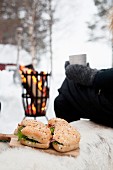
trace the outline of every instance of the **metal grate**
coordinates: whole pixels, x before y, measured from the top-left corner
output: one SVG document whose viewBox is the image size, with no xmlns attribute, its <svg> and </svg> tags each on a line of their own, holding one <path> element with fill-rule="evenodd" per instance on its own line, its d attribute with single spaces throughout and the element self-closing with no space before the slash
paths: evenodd
<svg viewBox="0 0 113 170">
<path fill-rule="evenodd" d="M 39 73 L 35 71 L 30 72 L 32 73 L 23 72 L 22 70 L 22 86 L 23 88 L 22 93 L 22 98 L 25 114 L 25 116 L 32 117 L 46 116 L 47 102 L 47 101 L 49 97 L 49 78 L 50 74 L 42 72 Z"/>
</svg>

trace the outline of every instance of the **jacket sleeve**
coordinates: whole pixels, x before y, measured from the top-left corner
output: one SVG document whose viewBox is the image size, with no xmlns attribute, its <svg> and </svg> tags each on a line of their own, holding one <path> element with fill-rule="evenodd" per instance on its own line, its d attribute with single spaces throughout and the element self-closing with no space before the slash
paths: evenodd
<svg viewBox="0 0 113 170">
<path fill-rule="evenodd" d="M 94 81 L 94 87 L 97 88 L 113 88 L 113 68 L 109 68 L 111 69 L 104 69 L 99 71 L 96 75 Z"/>
</svg>

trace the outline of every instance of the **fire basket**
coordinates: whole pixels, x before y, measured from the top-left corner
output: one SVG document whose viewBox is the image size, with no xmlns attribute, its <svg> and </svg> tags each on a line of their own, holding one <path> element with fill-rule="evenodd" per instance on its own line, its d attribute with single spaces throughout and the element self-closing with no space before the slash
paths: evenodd
<svg viewBox="0 0 113 170">
<path fill-rule="evenodd" d="M 47 103 L 48 98 L 49 100 L 49 79 L 50 75 L 49 73 L 41 72 L 40 73 L 31 69 L 27 68 L 22 68 L 22 66 L 20 70 L 21 74 L 22 87 L 22 99 L 25 113 L 25 117 L 36 117 L 34 118 L 41 116 L 45 116 L 47 119 L 46 115 Z"/>
</svg>

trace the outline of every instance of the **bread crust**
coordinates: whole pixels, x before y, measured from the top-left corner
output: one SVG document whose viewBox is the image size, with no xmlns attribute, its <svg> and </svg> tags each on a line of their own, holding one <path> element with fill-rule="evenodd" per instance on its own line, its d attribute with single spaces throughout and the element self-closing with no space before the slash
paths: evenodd
<svg viewBox="0 0 113 170">
<path fill-rule="evenodd" d="M 32 142 L 27 140 L 21 139 L 20 142 L 22 145 L 28 146 L 32 147 L 45 149 L 49 148 L 49 142 L 44 144 Z"/>
<path fill-rule="evenodd" d="M 18 129 L 21 127 L 32 126 L 33 127 L 39 125 L 39 124 L 43 126 L 45 124 L 41 122 L 33 119 L 23 119 L 21 122 L 21 124 L 20 122 L 14 132 L 15 135 L 19 134 L 18 133 Z"/>
<path fill-rule="evenodd" d="M 67 125 L 57 124 L 54 131 L 53 140 L 54 140 L 64 145 L 69 145 L 67 146 L 72 145 L 78 143 L 79 143 L 80 139 L 80 133 L 73 127 L 69 124 Z"/>
<path fill-rule="evenodd" d="M 79 148 L 79 143 L 76 143 L 72 145 L 67 146 L 69 145 L 64 145 L 56 144 L 52 143 L 53 148 L 57 151 L 60 152 L 68 152 L 76 149 Z"/>
<path fill-rule="evenodd" d="M 40 124 L 40 125 L 44 125 L 44 123 L 33 119 L 23 119 L 21 123 L 18 125 L 25 126 L 36 126 Z"/>
<path fill-rule="evenodd" d="M 49 142 L 50 144 L 51 137 L 52 137 L 50 129 L 45 125 L 39 124 L 38 125 L 33 127 L 29 126 L 24 127 L 21 131 L 23 135 L 27 136 L 29 139 L 33 139 L 39 142 L 40 143 L 45 144 Z"/>
<path fill-rule="evenodd" d="M 48 121 L 48 127 L 52 126 L 56 126 L 58 124 L 67 124 L 69 123 L 65 120 L 60 118 L 53 118 L 49 120 Z"/>
<path fill-rule="evenodd" d="M 54 141 L 57 141 L 54 143 L 53 141 L 52 145 L 54 149 L 60 152 L 66 152 L 71 151 L 79 147 L 80 137 L 80 133 L 73 127 L 69 124 L 57 124 L 55 127 L 53 138 Z"/>
</svg>

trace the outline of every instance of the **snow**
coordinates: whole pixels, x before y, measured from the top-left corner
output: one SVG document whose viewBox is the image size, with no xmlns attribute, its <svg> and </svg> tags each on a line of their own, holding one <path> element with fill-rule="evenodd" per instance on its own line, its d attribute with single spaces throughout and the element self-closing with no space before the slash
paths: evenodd
<svg viewBox="0 0 113 170">
<path fill-rule="evenodd" d="M 22 120 L 23 114 L 23 109 L 21 101 L 21 86 L 19 85 L 14 84 L 13 77 L 13 72 L 9 72 L 4 70 L 0 72 L 0 99 L 1 105 L 0 122 L 0 133 L 11 133 L 16 125 L 18 121 Z"/>
<path fill-rule="evenodd" d="M 5 45 L 0 45 L 0 63 L 2 63 L 7 64 L 5 63 L 12 64 L 16 64 L 17 58 L 17 47 L 13 45 L 8 45 L 9 44 Z M 19 60 L 19 64 L 24 65 L 29 65 L 31 62 L 31 57 L 25 50 L 21 49 L 19 55 L 20 56 Z"/>
<path fill-rule="evenodd" d="M 0 121 L 0 133 L 13 133 L 14 130 L 17 125 L 24 117 L 24 111 L 22 101 L 22 88 L 21 83 L 14 83 L 14 78 L 13 80 L 14 72 L 15 71 L 2 70 L 4 71 L 0 71 L 0 100 L 1 104 Z M 2 54 L 0 57 L 0 63 L 15 63 L 16 59 L 16 47 L 7 45 L 6 46 L 0 45 L 1 53 Z M 28 63 L 29 57 L 30 59 L 29 55 L 24 56 L 23 54 L 27 54 L 26 53 L 23 49 L 21 53 L 20 51 L 20 63 L 25 65 L 31 63 Z M 53 101 L 53 99 L 48 101 L 48 107 L 49 111 L 47 112 L 47 117 L 50 118 L 55 116 L 53 111 L 52 110 L 53 103 L 49 101 Z M 45 117 L 39 117 L 36 119 L 38 119 L 45 123 L 47 121 Z M 51 94 L 51 91 L 50 92 Z M 49 115 L 48 113 L 49 112 Z"/>
<path fill-rule="evenodd" d="M 51 78 L 50 85 L 50 96 L 47 107 L 47 117 L 50 118 L 55 116 L 54 109 L 54 100 L 58 93 L 57 89 L 60 87 L 65 77 L 65 73 L 64 66 L 65 61 L 68 60 L 70 55 L 81 54 L 87 54 L 87 62 L 89 62 L 91 67 L 99 68 L 106 68 L 111 66 L 111 56 L 112 50 L 111 52 L 110 44 L 106 44 L 95 42 L 87 42 L 88 38 L 86 26 L 86 23 L 93 13 L 94 9 L 94 5 L 91 0 L 84 1 L 82 0 L 76 1 L 61 0 L 59 3 L 59 9 L 56 15 L 59 17 L 60 15 L 60 21 L 56 23 L 53 29 L 53 74 Z M 22 89 L 21 84 L 14 84 L 13 77 L 14 72 L 6 70 L 4 71 L 0 71 L 0 100 L 1 104 L 0 121 L 0 133 L 12 133 L 17 125 L 24 117 L 24 113 L 21 94 L 22 94 Z M 0 63 L 16 63 L 17 57 L 17 47 L 9 45 L 0 45 Z M 27 65 L 31 63 L 31 56 L 25 51 L 21 48 L 20 55 L 19 64 L 23 65 Z M 43 68 L 47 70 L 50 66 L 50 61 L 45 61 L 46 56 L 43 57 L 45 58 L 41 61 L 40 66 L 41 72 Z M 37 118 L 42 121 L 46 123 L 46 118 Z"/>
</svg>

